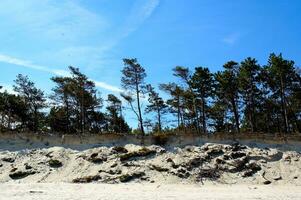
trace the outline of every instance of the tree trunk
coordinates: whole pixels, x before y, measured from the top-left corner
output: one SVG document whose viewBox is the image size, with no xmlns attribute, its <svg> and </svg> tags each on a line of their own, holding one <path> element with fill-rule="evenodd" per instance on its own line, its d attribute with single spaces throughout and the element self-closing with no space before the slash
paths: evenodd
<svg viewBox="0 0 301 200">
<path fill-rule="evenodd" d="M 286 106 L 285 98 L 284 89 L 284 85 L 282 75 L 280 81 L 281 85 L 280 94 L 281 99 L 282 115 L 283 113 L 284 123 L 285 133 L 289 132 L 288 127 L 289 127 L 288 124 L 288 120 Z"/>
<path fill-rule="evenodd" d="M 157 112 L 158 116 L 158 124 L 159 132 L 160 134 L 162 130 L 161 123 L 161 117 L 160 110 L 159 108 Z"/>
<path fill-rule="evenodd" d="M 65 103 L 66 109 L 65 107 L 66 111 L 65 110 L 66 114 L 66 118 L 67 124 L 66 125 L 67 133 L 70 133 L 70 120 L 69 107 L 69 103 L 67 97 L 64 97 L 65 101 Z"/>
<path fill-rule="evenodd" d="M 139 91 L 139 87 L 137 83 L 136 86 L 136 91 L 137 103 L 138 109 L 139 119 L 140 127 L 142 135 L 143 137 L 145 134 L 143 126 L 143 122 L 141 110 L 140 103 Z"/>
<path fill-rule="evenodd" d="M 206 134 L 207 132 L 206 121 L 206 117 L 205 106 L 206 104 L 205 99 L 206 98 L 202 97 L 202 117 L 203 129 L 203 133 Z"/>
<path fill-rule="evenodd" d="M 235 101 L 235 99 L 233 99 L 231 100 L 234 116 L 236 125 L 237 133 L 240 133 L 239 116 L 238 111 L 237 112 L 237 107 Z"/>
<path fill-rule="evenodd" d="M 177 103 L 178 101 L 177 110 L 178 126 L 178 130 L 180 130 L 180 119 L 181 121 L 180 117 L 181 119 L 180 114 L 181 116 L 180 109 L 180 101 L 178 96 L 177 99 Z"/>
<path fill-rule="evenodd" d="M 253 134 L 255 130 L 255 124 L 254 120 L 255 122 L 254 118 L 255 114 L 254 116 L 255 110 L 254 97 L 253 92 L 253 88 L 252 86 L 250 98 L 251 100 L 250 105 L 251 103 L 250 108 L 251 106 L 250 111 L 251 111 L 250 115 L 250 119 L 251 131 Z"/>
<path fill-rule="evenodd" d="M 200 125 L 197 109 L 195 96 L 192 90 L 191 90 L 193 97 L 193 106 L 195 117 L 196 128 L 198 135 L 200 132 Z"/>
<path fill-rule="evenodd" d="M 38 119 L 37 112 L 37 108 L 34 108 L 34 125 L 33 129 L 34 127 L 34 132 L 37 132 L 38 128 Z"/>
</svg>

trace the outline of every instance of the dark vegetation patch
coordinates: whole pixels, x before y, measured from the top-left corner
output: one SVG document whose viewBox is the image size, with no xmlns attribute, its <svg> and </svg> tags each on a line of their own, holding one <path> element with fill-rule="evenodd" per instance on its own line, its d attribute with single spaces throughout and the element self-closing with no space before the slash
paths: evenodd
<svg viewBox="0 0 301 200">
<path fill-rule="evenodd" d="M 152 139 L 154 144 L 156 145 L 163 146 L 167 144 L 168 140 L 168 136 L 165 134 L 157 134 L 153 135 Z"/>
<path fill-rule="evenodd" d="M 151 164 L 150 169 L 160 172 L 165 172 L 169 171 L 169 169 L 161 166 L 156 165 L 152 165 Z"/>
<path fill-rule="evenodd" d="M 33 171 L 16 171 L 14 172 L 9 174 L 9 177 L 15 180 L 16 179 L 21 179 L 33 174 L 35 174 L 35 172 Z"/>
<path fill-rule="evenodd" d="M 73 181 L 71 182 L 76 183 L 89 183 L 97 181 L 103 178 L 100 177 L 102 176 L 96 175 L 94 176 L 87 176 L 79 178 L 73 179 Z"/>
<path fill-rule="evenodd" d="M 26 163 L 24 164 L 25 166 L 26 171 L 27 170 L 32 169 L 32 166 L 31 166 Z"/>
<path fill-rule="evenodd" d="M 246 153 L 239 151 L 236 151 L 232 152 L 228 155 L 233 159 L 237 159 L 238 158 L 245 157 L 246 155 Z"/>
<path fill-rule="evenodd" d="M 18 170 L 16 169 L 18 168 L 14 167 L 10 170 L 10 172 L 14 172 Z"/>
<path fill-rule="evenodd" d="M 146 175 L 145 174 L 144 172 L 135 172 L 131 174 L 124 174 L 120 176 L 119 177 L 120 182 L 124 183 L 127 182 L 131 181 L 135 179 L 140 178 Z"/>
<path fill-rule="evenodd" d="M 58 160 L 54 159 L 52 159 L 48 161 L 49 166 L 53 168 L 59 168 L 63 166 L 62 162 Z"/>
<path fill-rule="evenodd" d="M 155 150 L 151 150 L 145 147 L 141 148 L 140 150 L 127 153 L 120 156 L 120 161 L 124 161 L 137 157 L 147 157 L 145 156 L 155 155 L 156 153 L 156 151 Z"/>
<path fill-rule="evenodd" d="M 191 175 L 187 169 L 183 167 L 178 167 L 180 168 L 177 168 L 176 172 L 172 172 L 171 174 L 178 176 L 180 178 L 187 178 Z"/>
<path fill-rule="evenodd" d="M 196 157 L 191 159 L 186 163 L 186 167 L 191 170 L 192 169 L 198 167 L 202 164 L 203 160 L 201 157 Z"/>
<path fill-rule="evenodd" d="M 241 145 L 237 142 L 235 142 L 231 144 L 231 150 L 234 151 L 238 151 L 246 149 L 247 147 L 243 145 Z"/>
<path fill-rule="evenodd" d="M 216 180 L 220 178 L 222 172 L 217 168 L 210 168 L 206 169 L 201 169 L 197 177 L 198 180 L 202 181 L 202 179 Z"/>
<path fill-rule="evenodd" d="M 226 170 L 224 170 L 232 173 L 235 173 L 240 172 L 245 169 L 246 164 L 248 163 L 248 158 L 246 157 L 242 157 L 244 158 L 240 158 L 233 160 L 231 160 L 231 162 L 226 163 L 232 166 L 231 168 L 226 168 Z"/>
<path fill-rule="evenodd" d="M 267 180 L 263 181 L 264 186 L 265 185 L 268 185 L 272 183 L 270 182 L 272 181 Z"/>
<path fill-rule="evenodd" d="M 12 163 L 15 161 L 15 158 L 9 157 L 5 157 L 1 159 L 3 160 L 1 161 Z"/>
<path fill-rule="evenodd" d="M 111 175 L 120 174 L 123 172 L 119 169 L 111 169 L 109 170 L 100 170 L 97 172 L 102 173 L 103 172 Z"/>
<path fill-rule="evenodd" d="M 252 176 L 257 172 L 261 170 L 260 164 L 259 166 L 258 164 L 254 162 L 249 162 L 251 163 L 247 163 L 245 169 L 246 167 L 246 171 L 244 173 L 243 171 L 242 177 L 248 177 Z"/>
<path fill-rule="evenodd" d="M 103 162 L 107 161 L 107 157 L 103 156 L 104 155 L 100 155 L 97 153 L 93 153 L 86 159 L 89 161 L 96 164 L 99 164 Z"/>
<path fill-rule="evenodd" d="M 116 146 L 112 148 L 112 152 L 115 153 L 128 153 L 128 150 L 124 147 L 120 146 Z"/>
</svg>

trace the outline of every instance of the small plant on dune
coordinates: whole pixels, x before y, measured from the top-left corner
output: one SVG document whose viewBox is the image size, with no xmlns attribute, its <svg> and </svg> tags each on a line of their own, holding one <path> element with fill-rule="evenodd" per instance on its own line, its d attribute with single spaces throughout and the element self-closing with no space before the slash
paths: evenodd
<svg viewBox="0 0 301 200">
<path fill-rule="evenodd" d="M 102 178 L 98 175 L 94 175 L 96 176 L 88 176 L 74 179 L 72 182 L 75 183 L 89 183 L 100 180 Z"/>
<path fill-rule="evenodd" d="M 48 160 L 50 161 L 48 162 L 50 167 L 57 168 L 62 167 L 62 165 L 63 165 L 61 161 L 53 159 L 50 159 L 52 160 Z"/>
<path fill-rule="evenodd" d="M 125 161 L 135 157 L 143 157 L 152 155 L 156 154 L 156 151 L 154 150 L 149 149 L 145 147 L 142 147 L 140 150 L 127 153 L 120 156 L 120 160 L 123 161 Z"/>
<path fill-rule="evenodd" d="M 158 134 L 153 135 L 153 141 L 155 145 L 158 145 L 163 146 L 167 144 L 168 140 L 168 136 L 165 134 L 160 133 Z"/>
<path fill-rule="evenodd" d="M 112 151 L 115 153 L 128 153 L 128 150 L 124 147 L 120 146 L 116 146 L 112 148 Z"/>
</svg>

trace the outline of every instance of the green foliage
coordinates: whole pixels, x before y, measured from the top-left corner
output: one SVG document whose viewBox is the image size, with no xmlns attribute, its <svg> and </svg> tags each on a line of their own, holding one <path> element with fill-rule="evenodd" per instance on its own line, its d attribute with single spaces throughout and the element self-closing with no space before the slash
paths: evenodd
<svg viewBox="0 0 301 200">
<path fill-rule="evenodd" d="M 114 95 L 113 94 L 109 94 L 107 100 L 108 105 L 106 108 L 108 112 L 107 118 L 108 122 L 108 128 L 110 132 L 121 133 L 129 133 L 131 130 L 129 126 L 124 119 L 122 115 L 122 103 L 120 99 Z"/>
<path fill-rule="evenodd" d="M 4 130 L 21 129 L 25 125 L 28 119 L 28 112 L 29 114 L 28 108 L 25 103 L 21 97 L 16 95 L 7 93 L 7 91 L 0 93 L 0 104 L 1 124 L 1 130 L 4 131 Z"/>
<path fill-rule="evenodd" d="M 168 93 L 171 97 L 171 99 L 168 99 L 166 102 L 168 106 L 169 104 L 169 111 L 177 116 L 177 127 L 181 127 L 184 123 L 183 117 L 184 113 L 184 99 L 183 95 L 184 93 L 184 89 L 179 86 L 175 83 L 169 83 L 167 84 L 160 84 L 160 89 Z"/>
<path fill-rule="evenodd" d="M 145 69 L 138 63 L 137 59 L 123 59 L 124 64 L 124 68 L 122 70 L 122 75 L 121 79 L 122 87 L 127 90 L 130 94 L 122 94 L 122 97 L 128 102 L 131 107 L 132 110 L 135 114 L 136 115 L 139 122 L 140 130 L 143 136 L 145 134 L 143 125 L 143 121 L 141 108 L 140 99 L 140 95 L 144 93 L 145 89 L 145 85 L 144 80 L 146 76 Z M 136 97 L 137 104 L 137 108 L 134 108 L 133 104 L 134 100 L 134 99 L 131 94 L 134 93 Z"/>
<path fill-rule="evenodd" d="M 44 94 L 42 90 L 36 88 L 34 83 L 26 76 L 19 74 L 16 80 L 15 81 L 14 90 L 18 95 L 19 98 L 21 98 L 25 105 L 27 109 L 24 110 L 22 114 L 20 112 L 20 115 L 26 115 L 26 119 L 22 122 L 25 127 L 30 131 L 36 132 L 40 130 L 40 129 L 43 125 L 41 124 L 43 116 L 43 112 L 42 114 L 41 110 L 46 107 L 46 103 L 45 105 L 46 100 L 44 96 Z"/>
<path fill-rule="evenodd" d="M 49 117 L 53 123 L 50 124 L 52 130 L 57 130 L 69 133 L 73 131 L 83 133 L 86 131 L 95 132 L 95 131 L 99 132 L 103 131 L 105 125 L 104 120 L 104 116 L 99 110 L 102 106 L 102 99 L 97 96 L 97 91 L 95 87 L 95 83 L 91 81 L 83 74 L 76 68 L 70 66 L 69 68 L 71 75 L 70 77 L 53 77 L 52 80 L 57 85 L 53 90 L 54 93 L 51 97 L 53 101 L 54 108 L 52 110 Z"/>
<path fill-rule="evenodd" d="M 259 87 L 260 87 L 260 79 L 261 69 L 260 65 L 257 64 L 257 60 L 253 58 L 248 57 L 248 58 L 241 62 L 241 63 L 238 76 L 239 84 L 240 95 L 241 93 L 244 103 L 244 121 L 245 123 L 243 128 L 246 130 L 250 130 L 252 132 L 256 132 L 258 129 L 257 125 L 258 123 L 257 117 L 258 113 L 258 109 L 262 99 L 261 96 L 262 96 L 262 92 Z"/>
<path fill-rule="evenodd" d="M 291 117 L 296 119 L 291 119 L 292 121 L 296 121 L 297 119 L 295 111 L 289 108 L 289 104 L 294 104 L 294 102 L 289 102 L 289 97 L 293 94 L 296 89 L 300 88 L 300 84 L 298 82 L 300 75 L 298 75 L 294 66 L 294 62 L 292 61 L 283 59 L 282 54 L 277 55 L 275 54 L 271 54 L 268 61 L 268 65 L 265 68 L 266 73 L 265 82 L 268 85 L 270 94 L 268 97 L 272 99 L 280 106 L 280 110 L 281 116 L 277 116 L 279 123 L 284 127 L 283 132 L 291 132 L 290 122 L 290 115 L 292 115 Z M 291 125 L 296 127 L 300 132 L 300 126 L 292 124 Z M 278 128 L 281 129 L 283 128 Z"/>
<path fill-rule="evenodd" d="M 179 79 L 177 83 L 167 83 L 159 85 L 159 89 L 170 95 L 165 101 L 153 87 L 145 84 L 146 73 L 144 68 L 138 63 L 137 59 L 124 59 L 121 82 L 125 91 L 120 95 L 128 104 L 138 119 L 139 127 L 133 131 L 126 122 L 123 113 L 124 108 L 118 96 L 109 93 L 106 101 L 105 114 L 101 109 L 103 105 L 103 101 L 96 89 L 95 84 L 77 68 L 69 67 L 70 75 L 66 77 L 58 76 L 51 79 L 55 84 L 50 99 L 50 104 L 46 105 L 46 99 L 42 90 L 38 89 L 32 81 L 26 76 L 19 74 L 15 81 L 14 90 L 15 94 L 11 94 L 6 91 L 0 93 L 0 125 L 1 131 L 41 132 L 48 131 L 58 133 L 101 133 L 105 132 L 120 133 L 144 134 L 144 126 L 149 128 L 149 133 L 154 133 L 153 140 L 155 144 L 164 145 L 168 140 L 166 133 L 192 133 L 229 132 L 257 132 L 278 133 L 301 132 L 301 70 L 295 66 L 294 62 L 283 58 L 281 54 L 270 54 L 266 66 L 259 65 L 256 59 L 248 57 L 240 63 L 229 61 L 223 65 L 224 70 L 212 74 L 208 68 L 202 67 L 196 67 L 194 71 L 190 71 L 187 67 L 176 66 L 173 70 L 173 75 Z M 155 120 L 143 120 L 141 97 L 147 93 L 148 103 L 145 107 L 145 114 L 155 115 Z M 164 117 L 169 114 L 175 115 L 175 122 L 172 117 L 167 118 L 173 123 L 166 122 Z M 128 157 L 144 155 L 144 151 L 142 151 Z"/>
<path fill-rule="evenodd" d="M 240 132 L 240 120 L 238 104 L 239 96 L 238 71 L 239 67 L 238 63 L 233 61 L 230 61 L 225 64 L 224 65 L 225 70 L 221 72 L 217 72 L 215 75 L 216 84 L 215 93 L 217 98 L 221 101 L 225 102 L 228 106 L 230 110 L 233 114 L 234 121 L 237 133 L 238 132 Z"/>
<path fill-rule="evenodd" d="M 163 115 L 167 113 L 167 106 L 164 101 L 154 89 L 151 85 L 147 85 L 147 89 L 149 98 L 148 97 L 149 104 L 146 108 L 146 113 L 148 113 L 152 112 L 156 113 L 157 123 L 158 127 L 158 131 L 161 132 L 162 130 L 162 119 Z"/>
<path fill-rule="evenodd" d="M 207 103 L 208 97 L 212 96 L 214 83 L 213 76 L 210 72 L 208 68 L 198 67 L 197 67 L 191 79 L 191 84 L 194 91 L 197 97 L 197 99 L 200 105 L 198 110 L 200 110 L 202 114 L 201 116 L 202 122 L 203 134 L 207 133 L 207 115 L 209 115 L 209 113 L 207 107 Z"/>
</svg>

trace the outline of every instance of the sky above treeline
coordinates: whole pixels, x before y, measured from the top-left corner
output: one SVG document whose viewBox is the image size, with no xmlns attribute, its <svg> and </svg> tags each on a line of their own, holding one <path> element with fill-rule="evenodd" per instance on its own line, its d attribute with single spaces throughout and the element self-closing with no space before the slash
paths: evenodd
<svg viewBox="0 0 301 200">
<path fill-rule="evenodd" d="M 95 81 L 97 86 L 103 97 L 110 93 L 118 94 L 121 90 L 120 85 L 121 70 L 123 66 L 122 58 L 136 58 L 146 70 L 148 75 L 146 81 L 156 86 L 160 83 L 175 81 L 171 69 L 178 65 L 193 68 L 199 66 L 209 67 L 214 72 L 222 69 L 222 65 L 229 60 L 240 61 L 249 56 L 255 57 L 262 64 L 266 64 L 268 56 L 271 52 L 282 53 L 284 57 L 295 61 L 297 66 L 301 66 L 301 22 L 301 1 L 297 0 L 206 0 L 43 0 L 0 0 L 0 84 L 9 90 L 17 74 L 21 73 L 27 75 L 35 82 L 37 87 L 50 94 L 53 86 L 50 77 L 58 75 L 68 75 L 67 67 L 71 65 L 77 67 L 90 78 Z"/>
</svg>

